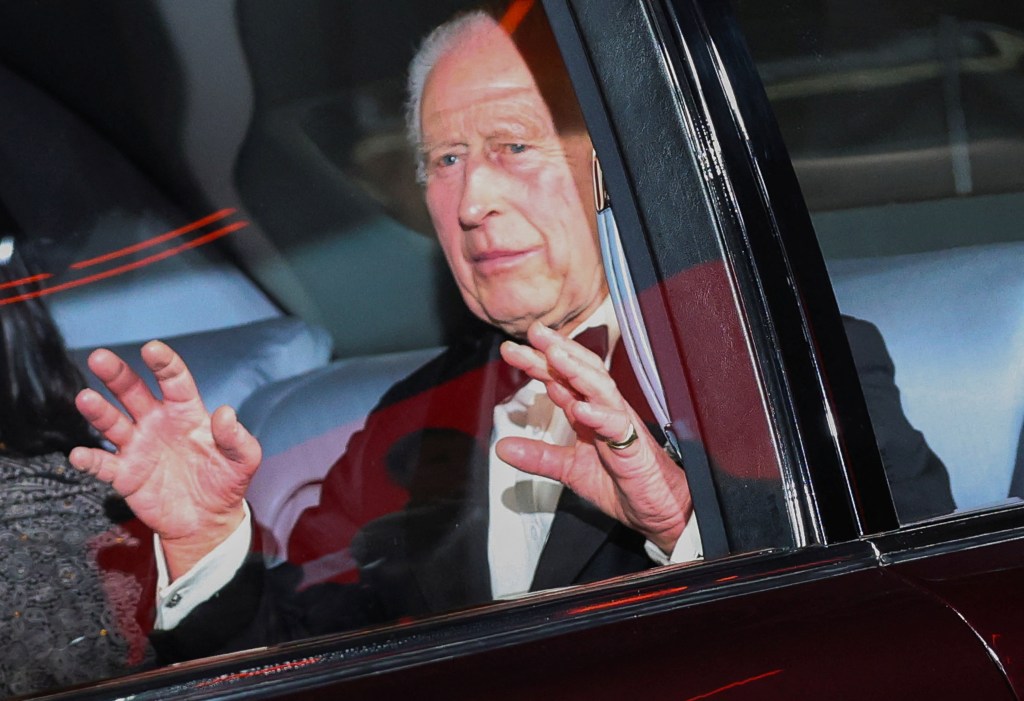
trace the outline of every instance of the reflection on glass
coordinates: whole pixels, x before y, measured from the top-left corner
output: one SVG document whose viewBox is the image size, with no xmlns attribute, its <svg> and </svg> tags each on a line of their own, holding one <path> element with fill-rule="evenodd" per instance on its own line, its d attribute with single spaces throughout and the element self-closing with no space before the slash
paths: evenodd
<svg viewBox="0 0 1024 701">
<path fill-rule="evenodd" d="M 104 394 L 87 390 L 78 401 L 82 412 L 117 452 L 81 448 L 71 462 L 121 490 L 135 515 L 156 532 L 156 630 L 151 639 L 165 661 L 436 613 L 544 589 L 597 580 L 700 557 L 701 544 L 685 473 L 668 451 L 627 362 L 605 278 L 590 195 L 592 147 L 540 5 L 515 1 L 501 12 L 464 14 L 432 33 L 411 63 L 409 125 L 432 229 L 473 322 L 444 349 L 437 348 L 440 307 L 430 295 L 434 242 L 406 230 L 387 214 L 414 219 L 385 205 L 391 194 L 370 166 L 387 143 L 371 133 L 345 156 L 333 155 L 358 173 L 330 170 L 335 186 L 322 211 L 346 204 L 341 234 L 319 224 L 288 235 L 307 213 L 251 204 L 275 175 L 249 170 L 283 142 L 281 119 L 301 113 L 302 143 L 330 148 L 332 121 L 355 117 L 353 135 L 374 128 L 383 92 L 352 89 L 311 111 L 284 112 L 258 99 L 252 138 L 242 148 L 238 183 L 243 206 L 222 210 L 240 218 L 229 239 L 236 247 L 261 234 L 281 239 L 342 359 L 304 373 L 323 347 L 320 328 L 302 324 L 275 336 L 284 321 L 271 314 L 242 326 L 205 330 L 144 346 L 142 360 L 97 352 L 88 362 Z M 177 229 L 116 248 L 119 266 L 175 251 Z M 225 383 L 224 370 L 248 369 L 247 349 L 258 348 L 256 390 L 239 402 Z M 389 312 L 411 338 L 390 338 L 379 327 Z M 374 317 L 352 319 L 329 310 L 374 307 Z M 315 155 L 302 179 L 313 181 L 324 164 Z M 366 177 L 381 186 L 371 200 L 357 182 Z M 241 24 L 247 28 L 261 10 L 250 5 Z M 413 267 L 390 266 L 396 251 Z M 310 413 L 322 416 L 321 428 L 310 428 Z M 85 256 L 100 265 L 111 256 Z"/>
<path fill-rule="evenodd" d="M 1024 211 L 1024 98 L 1022 64 L 1024 29 L 1018 9 L 997 2 L 871 3 L 854 8 L 826 2 L 802 2 L 768 14 L 757 3 L 739 2 L 739 15 L 803 187 L 841 311 L 872 323 L 882 334 L 846 327 L 855 359 L 863 365 L 863 343 L 881 351 L 862 382 L 866 394 L 876 393 L 883 375 L 898 385 L 883 391 L 885 412 L 869 406 L 883 460 L 897 466 L 889 477 L 902 521 L 913 520 L 939 511 L 909 504 L 940 489 L 937 466 L 945 465 L 956 507 L 970 509 L 1024 495 L 1024 465 L 1019 447 L 1024 406 L 1019 300 L 1024 287 L 1024 233 L 1018 224 Z M 893 444 L 893 427 L 908 423 L 923 433 L 917 444 Z M 911 500 L 906 478 L 919 474 L 930 487 Z"/>
</svg>

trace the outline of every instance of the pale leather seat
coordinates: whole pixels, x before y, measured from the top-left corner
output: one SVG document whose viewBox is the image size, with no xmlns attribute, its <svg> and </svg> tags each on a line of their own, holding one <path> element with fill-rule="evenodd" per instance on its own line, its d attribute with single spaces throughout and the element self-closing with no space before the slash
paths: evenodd
<svg viewBox="0 0 1024 701">
<path fill-rule="evenodd" d="M 1019 451 L 1024 415 L 1024 242 L 954 248 L 926 253 L 832 261 L 828 264 L 838 303 L 843 312 L 872 322 L 881 330 L 896 368 L 896 380 L 907 416 L 948 468 L 954 499 L 961 510 L 999 502 L 1008 496 L 1015 470 L 1021 470 Z"/>
<path fill-rule="evenodd" d="M 303 510 L 318 503 L 321 482 L 334 462 L 342 455 L 351 436 L 363 426 L 367 415 L 391 386 L 438 354 L 441 348 L 419 350 L 340 360 L 297 377 L 266 385 L 252 394 L 239 410 L 239 419 L 262 442 L 264 459 L 252 482 L 247 496 L 257 519 L 273 533 L 282 554 L 289 533 Z"/>
</svg>

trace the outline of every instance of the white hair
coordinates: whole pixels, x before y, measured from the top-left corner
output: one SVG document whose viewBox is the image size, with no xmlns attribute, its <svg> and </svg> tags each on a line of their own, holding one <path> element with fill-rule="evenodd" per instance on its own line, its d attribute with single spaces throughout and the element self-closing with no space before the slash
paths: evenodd
<svg viewBox="0 0 1024 701">
<path fill-rule="evenodd" d="M 423 185 L 426 180 L 426 170 L 421 151 L 422 142 L 421 125 L 421 105 L 423 93 L 428 76 L 442 56 L 452 49 L 456 40 L 465 33 L 484 26 L 492 27 L 497 24 L 494 18 L 485 11 L 478 10 L 457 16 L 434 29 L 422 42 L 410 64 L 407 85 L 406 123 L 408 139 L 416 155 L 416 167 L 417 181 Z"/>
</svg>

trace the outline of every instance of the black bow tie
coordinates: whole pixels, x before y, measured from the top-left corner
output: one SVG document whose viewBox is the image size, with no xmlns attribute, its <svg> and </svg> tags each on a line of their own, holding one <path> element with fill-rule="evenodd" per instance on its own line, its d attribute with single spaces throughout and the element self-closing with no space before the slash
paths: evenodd
<svg viewBox="0 0 1024 701">
<path fill-rule="evenodd" d="M 495 396 L 499 398 L 499 404 L 509 401 L 513 395 L 525 386 L 531 379 L 525 372 L 513 367 L 503 360 L 498 359 L 498 384 Z M 603 360 L 607 357 L 609 343 L 608 338 L 608 327 L 604 325 L 598 325 L 585 330 L 572 339 L 597 355 Z"/>
</svg>

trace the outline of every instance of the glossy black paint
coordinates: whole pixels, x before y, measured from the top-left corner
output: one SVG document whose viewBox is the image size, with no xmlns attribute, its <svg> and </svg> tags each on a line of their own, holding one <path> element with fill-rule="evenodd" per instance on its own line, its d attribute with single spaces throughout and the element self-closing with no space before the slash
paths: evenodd
<svg viewBox="0 0 1024 701">
<path fill-rule="evenodd" d="M 368 677 L 343 689 L 347 698 L 394 698 L 414 687 L 422 698 L 529 698 L 620 699 L 640 692 L 647 698 L 869 698 L 878 693 L 881 679 L 862 670 L 889 667 L 927 670 L 928 674 L 894 676 L 884 680 L 887 698 L 1013 698 L 1003 679 L 952 613 L 876 571 L 818 582 L 814 587 L 775 590 L 771 596 L 728 600 L 693 611 L 683 610 L 606 626 L 597 635 L 573 634 L 532 645 L 459 658 L 434 666 L 411 670 L 400 678 Z M 771 610 L 800 610 L 796 616 L 773 617 Z M 329 689 L 303 698 L 327 698 L 341 690 Z M 943 672 L 954 659 L 958 674 L 953 678 Z"/>
<path fill-rule="evenodd" d="M 137 694 L 136 698 L 399 698 L 414 692 L 417 698 L 510 698 L 618 699 L 642 691 L 647 698 L 811 698 L 862 699 L 884 691 L 887 699 L 1013 698 L 1003 674 L 955 611 L 917 585 L 878 566 L 870 543 L 856 542 L 845 545 L 742 557 L 698 567 L 678 567 L 608 585 L 542 595 L 530 600 L 450 616 L 440 621 L 295 644 L 268 655 L 253 654 L 191 665 L 156 676 L 94 687 L 85 699 Z M 1005 548 L 1021 553 L 1019 540 Z"/>
<path fill-rule="evenodd" d="M 969 514 L 939 523 L 904 530 L 874 539 L 883 561 L 889 565 L 889 570 L 930 594 L 957 613 L 975 634 L 979 643 L 1003 670 L 1019 697 L 1024 691 L 1024 609 L 1017 605 L 1014 596 L 1024 585 L 1024 511 L 1019 504 L 1002 509 Z"/>
<path fill-rule="evenodd" d="M 608 583 L 540 594 L 529 599 L 452 614 L 436 620 L 314 640 L 185 665 L 53 697 L 94 699 L 133 696 L 138 699 L 190 698 L 388 698 L 413 689 L 425 698 L 517 698 L 554 693 L 581 699 L 615 698 L 639 677 L 656 698 L 696 698 L 716 690 L 731 692 L 727 698 L 766 698 L 814 692 L 833 698 L 863 698 L 884 689 L 888 699 L 1010 698 L 1003 668 L 1018 687 L 1024 672 L 1024 622 L 1006 592 L 1017 591 L 1024 575 L 1024 510 L 1018 507 L 964 516 L 844 544 L 733 557 L 702 565 L 666 568 Z"/>
</svg>

